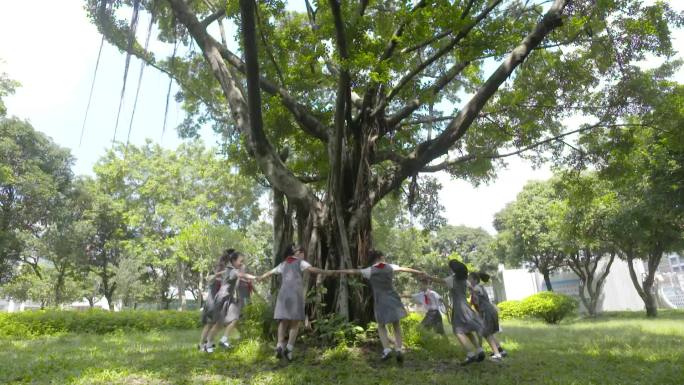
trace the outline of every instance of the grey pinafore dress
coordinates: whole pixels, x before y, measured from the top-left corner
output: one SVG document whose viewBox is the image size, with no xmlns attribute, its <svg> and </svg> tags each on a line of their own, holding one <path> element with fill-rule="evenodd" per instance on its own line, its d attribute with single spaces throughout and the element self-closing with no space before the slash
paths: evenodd
<svg viewBox="0 0 684 385">
<path fill-rule="evenodd" d="M 224 324 L 228 324 L 239 319 L 242 305 L 238 295 L 237 294 L 237 289 L 239 278 L 239 271 L 232 266 L 228 266 L 225 271 L 222 278 L 222 284 L 221 289 L 218 294 L 217 307 L 218 314 L 217 317 L 217 322 Z"/>
<path fill-rule="evenodd" d="M 498 311 L 495 305 L 492 304 L 486 291 L 481 285 L 476 285 L 472 291 L 472 301 L 481 317 L 483 324 L 482 337 L 488 337 L 500 331 Z"/>
<path fill-rule="evenodd" d="M 279 320 L 305 320 L 303 274 L 301 270 L 301 264 L 302 260 L 296 258 L 292 258 L 282 262 L 281 285 L 277 296 L 274 314 L 274 319 Z"/>
<path fill-rule="evenodd" d="M 407 313 L 401 300 L 393 285 L 393 268 L 388 264 L 382 264 L 371 267 L 371 272 L 369 281 L 373 292 L 374 302 L 374 311 L 377 324 L 383 324 L 394 323 L 406 317 Z"/>
<path fill-rule="evenodd" d="M 221 285 L 220 279 L 213 278 L 209 284 L 209 291 L 206 298 L 202 308 L 201 319 L 202 324 L 204 325 L 216 322 L 216 305 L 217 295 L 220 289 Z"/>
<path fill-rule="evenodd" d="M 452 299 L 453 308 L 452 309 L 452 324 L 453 332 L 457 334 L 466 334 L 471 332 L 475 332 L 481 335 L 483 327 L 481 319 L 478 315 L 469 305 L 466 298 L 466 289 L 467 285 L 466 280 L 459 280 L 452 276 L 453 282 L 450 292 Z"/>
</svg>

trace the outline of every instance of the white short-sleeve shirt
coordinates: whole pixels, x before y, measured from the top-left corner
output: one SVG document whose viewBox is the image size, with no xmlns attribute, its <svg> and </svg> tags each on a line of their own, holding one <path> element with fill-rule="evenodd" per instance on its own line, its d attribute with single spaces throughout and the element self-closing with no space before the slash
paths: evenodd
<svg viewBox="0 0 684 385">
<path fill-rule="evenodd" d="M 364 269 L 360 270 L 363 277 L 370 280 L 372 267 L 376 267 L 381 263 L 377 263 L 373 265 Z M 394 264 L 386 264 L 385 262 L 385 266 L 390 268 L 393 270 L 395 270 L 399 268 L 399 266 Z"/>
<path fill-rule="evenodd" d="M 283 262 L 277 266 L 273 269 L 271 271 L 272 274 L 282 274 L 283 268 L 283 267 L 286 262 Z M 303 272 L 313 266 L 305 260 L 301 260 L 300 266 L 300 270 Z"/>
<path fill-rule="evenodd" d="M 440 310 L 442 299 L 440 295 L 436 292 L 429 289 L 428 290 L 419 292 L 413 295 L 414 302 L 422 306 L 427 310 Z M 425 299 L 427 295 L 427 300 Z"/>
</svg>

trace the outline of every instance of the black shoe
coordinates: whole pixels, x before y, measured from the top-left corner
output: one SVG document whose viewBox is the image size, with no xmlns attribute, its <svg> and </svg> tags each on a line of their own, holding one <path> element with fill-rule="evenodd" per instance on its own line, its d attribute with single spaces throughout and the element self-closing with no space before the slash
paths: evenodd
<svg viewBox="0 0 684 385">
<path fill-rule="evenodd" d="M 391 358 L 392 352 L 391 350 L 390 350 L 385 353 L 385 352 L 382 353 L 381 358 L 382 361 L 386 361 Z"/>
<path fill-rule="evenodd" d="M 504 358 L 508 356 L 508 352 L 505 350 L 501 348 L 499 348 L 499 352 L 502 357 L 504 357 Z"/>
<path fill-rule="evenodd" d="M 292 362 L 294 358 L 293 353 L 293 351 L 288 349 L 285 349 L 284 355 L 288 362 Z"/>
<path fill-rule="evenodd" d="M 465 360 L 461 362 L 461 366 L 465 366 L 473 363 L 478 361 L 478 357 L 475 355 L 473 356 L 467 356 Z"/>
<path fill-rule="evenodd" d="M 404 360 L 404 356 L 402 351 L 397 351 L 396 354 L 396 359 L 398 363 L 403 364 Z"/>
<path fill-rule="evenodd" d="M 486 356 L 484 352 L 485 351 L 482 351 L 478 353 L 477 358 L 477 362 L 481 362 L 485 360 Z"/>
<path fill-rule="evenodd" d="M 276 353 L 276 358 L 278 359 L 282 359 L 283 357 L 283 348 L 279 346 L 280 347 L 277 347 L 275 351 Z"/>
</svg>

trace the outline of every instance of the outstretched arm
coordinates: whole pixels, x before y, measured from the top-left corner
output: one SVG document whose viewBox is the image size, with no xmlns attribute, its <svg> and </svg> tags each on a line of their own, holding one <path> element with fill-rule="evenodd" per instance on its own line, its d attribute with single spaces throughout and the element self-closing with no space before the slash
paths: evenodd
<svg viewBox="0 0 684 385">
<path fill-rule="evenodd" d="M 259 278 L 257 276 L 246 273 L 239 272 L 241 273 L 238 274 L 239 278 L 247 280 L 255 280 Z"/>
<path fill-rule="evenodd" d="M 357 274 L 362 274 L 360 269 L 342 269 L 338 270 L 333 270 L 334 274 L 345 274 L 352 275 Z"/>
<path fill-rule="evenodd" d="M 432 282 L 444 285 L 447 285 L 446 280 L 442 278 L 434 276 L 427 275 L 427 278 Z"/>
<path fill-rule="evenodd" d="M 313 274 L 330 275 L 334 274 L 336 272 L 333 270 L 326 270 L 311 266 L 311 267 L 306 268 L 305 271 L 307 271 Z"/>
<path fill-rule="evenodd" d="M 265 273 L 260 276 L 256 277 L 256 280 L 259 281 L 263 280 L 269 277 L 274 274 L 274 271 L 275 269 L 271 270 L 269 270 L 269 271 Z"/>
<path fill-rule="evenodd" d="M 427 273 L 426 273 L 422 271 L 410 268 L 404 267 L 398 266 L 400 267 L 395 268 L 394 271 L 401 272 L 406 272 L 417 275 L 428 276 Z"/>
</svg>

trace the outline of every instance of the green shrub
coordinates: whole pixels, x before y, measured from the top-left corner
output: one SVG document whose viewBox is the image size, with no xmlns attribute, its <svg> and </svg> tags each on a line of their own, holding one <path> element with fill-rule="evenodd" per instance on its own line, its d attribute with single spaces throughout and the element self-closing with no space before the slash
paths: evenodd
<svg viewBox="0 0 684 385">
<path fill-rule="evenodd" d="M 336 345 L 355 346 L 364 343 L 368 340 L 366 330 L 362 327 L 347 321 L 342 317 L 336 314 L 332 314 L 312 321 L 312 329 L 305 336 L 309 341 L 325 345 Z"/>
<path fill-rule="evenodd" d="M 503 320 L 519 318 L 523 318 L 527 316 L 523 307 L 522 301 L 516 300 L 512 300 L 508 301 L 504 301 L 497 304 L 499 311 L 499 317 Z"/>
<path fill-rule="evenodd" d="M 199 319 L 199 313 L 195 311 L 152 311 L 130 310 L 118 312 L 110 312 L 103 310 L 73 311 L 46 310 L 0 314 L 0 336 L 23 337 L 30 337 L 63 333 L 85 333 L 104 334 L 119 331 L 142 331 L 198 328 L 200 324 Z"/>
<path fill-rule="evenodd" d="M 566 317 L 574 313 L 578 307 L 577 301 L 573 298 L 562 294 L 545 291 L 533 295 L 526 298 L 522 301 L 522 306 L 524 314 L 530 316 L 542 319 L 549 324 L 557 324 Z"/>
<path fill-rule="evenodd" d="M 277 336 L 277 324 L 273 318 L 273 308 L 265 301 L 255 296 L 249 304 L 242 309 L 242 316 L 238 328 L 242 337 L 256 339 L 258 338 L 273 339 Z"/>
</svg>

